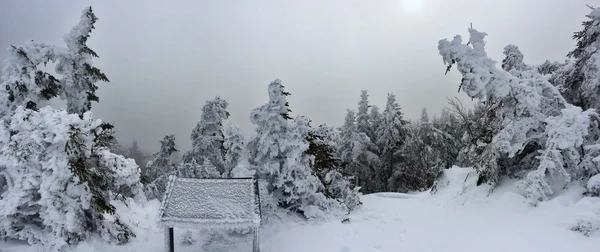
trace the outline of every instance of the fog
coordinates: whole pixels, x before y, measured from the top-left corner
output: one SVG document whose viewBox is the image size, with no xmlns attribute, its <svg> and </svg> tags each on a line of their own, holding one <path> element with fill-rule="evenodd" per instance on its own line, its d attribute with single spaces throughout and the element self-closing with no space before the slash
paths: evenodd
<svg viewBox="0 0 600 252">
<path fill-rule="evenodd" d="M 100 102 L 92 107 L 95 117 L 116 124 L 119 140 L 128 145 L 134 138 L 148 151 L 158 150 L 158 142 L 165 134 L 175 133 L 181 150 L 188 149 L 190 132 L 200 117 L 200 111 L 206 100 L 219 96 L 228 100 L 232 123 L 240 125 L 248 135 L 254 133 L 249 118 L 250 110 L 267 102 L 267 84 L 279 77 L 290 93 L 289 102 L 294 115 L 299 114 L 312 118 L 314 127 L 320 124 L 341 125 L 347 108 L 356 108 L 362 88 L 369 91 L 371 103 L 383 108 L 387 93 L 394 93 L 407 119 L 417 119 L 423 107 L 427 107 L 431 117 L 446 106 L 446 97 L 456 96 L 465 101 L 471 101 L 462 93 L 457 93 L 460 76 L 454 71 L 445 76 L 445 68 L 437 51 L 437 41 L 460 34 L 466 36 L 470 22 L 477 29 L 488 33 L 486 48 L 490 56 L 499 62 L 502 58 L 502 48 L 508 44 L 519 45 L 527 63 L 538 64 L 548 60 L 563 61 L 567 52 L 574 48 L 572 33 L 581 29 L 581 23 L 589 11 L 584 0 L 554 1 L 512 0 L 483 1 L 479 0 L 396 0 L 360 1 L 356 0 L 238 1 L 107 1 L 23 1 L 0 1 L 0 45 L 3 49 L 32 39 L 63 46 L 62 38 L 78 20 L 84 7 L 91 5 L 99 19 L 88 43 L 101 57 L 94 62 L 110 79 L 110 83 L 98 83 Z M 2 49 L 0 58 L 7 55 Z"/>
</svg>

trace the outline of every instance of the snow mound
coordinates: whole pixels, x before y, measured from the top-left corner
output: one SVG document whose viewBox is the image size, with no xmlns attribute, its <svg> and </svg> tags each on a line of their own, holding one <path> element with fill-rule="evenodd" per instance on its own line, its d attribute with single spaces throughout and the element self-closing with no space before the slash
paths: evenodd
<svg viewBox="0 0 600 252">
<path fill-rule="evenodd" d="M 432 194 L 444 195 L 451 196 L 458 196 L 462 195 L 466 192 L 476 187 L 478 176 L 476 170 L 472 168 L 463 168 L 454 166 L 452 168 L 444 170 L 440 176 L 435 183 L 431 191 Z"/>
<path fill-rule="evenodd" d="M 600 174 L 598 174 L 590 178 L 587 184 L 587 189 L 592 192 L 599 191 L 600 191 Z"/>
</svg>

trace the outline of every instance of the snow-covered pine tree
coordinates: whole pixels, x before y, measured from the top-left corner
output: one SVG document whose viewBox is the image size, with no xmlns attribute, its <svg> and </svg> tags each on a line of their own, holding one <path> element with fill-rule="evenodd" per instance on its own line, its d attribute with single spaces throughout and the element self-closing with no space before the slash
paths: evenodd
<svg viewBox="0 0 600 252">
<path fill-rule="evenodd" d="M 566 62 L 562 63 L 554 61 L 555 62 L 549 62 L 551 61 L 547 60 L 542 64 L 538 66 L 537 65 L 537 70 L 540 74 L 545 75 L 551 75 L 557 72 L 563 68 L 568 64 Z M 550 83 L 554 84 L 551 80 Z"/>
<path fill-rule="evenodd" d="M 516 45 L 514 45 L 510 44 L 505 47 L 503 53 L 505 57 L 502 61 L 502 67 L 505 71 L 509 72 L 514 69 L 518 71 L 524 71 L 528 69 L 528 66 L 523 62 L 524 56 Z"/>
<path fill-rule="evenodd" d="M 37 103 L 41 100 L 48 100 L 60 94 L 66 87 L 54 77 L 38 69 L 39 65 L 62 60 L 68 50 L 32 41 L 20 47 L 12 46 L 3 72 L 0 93 L 0 112 L 3 122 L 0 128 L 0 135 L 5 138 L 0 141 L 1 175 L 7 182 L 0 197 L 0 222 L 2 226 L 0 232 L 10 238 L 19 239 L 42 245 L 46 251 L 56 251 L 67 245 L 75 244 L 93 235 L 99 235 L 107 240 L 124 243 L 134 234 L 119 221 L 110 202 L 111 195 L 128 193 L 132 196 L 140 196 L 139 169 L 133 160 L 124 158 L 110 151 L 116 142 L 112 135 L 112 125 L 91 119 L 91 112 L 74 115 L 47 107 L 37 110 Z"/>
<path fill-rule="evenodd" d="M 62 87 L 60 95 L 62 99 L 66 101 L 67 109 L 68 113 L 75 113 L 81 116 L 85 112 L 91 110 L 91 102 L 98 102 L 99 98 L 95 93 L 98 88 L 95 82 L 102 81 L 108 82 L 108 77 L 92 64 L 92 57 L 98 57 L 97 53 L 87 46 L 87 39 L 89 38 L 95 23 L 98 19 L 93 12 L 91 7 L 88 7 L 83 10 L 80 21 L 64 38 L 68 50 L 58 55 L 58 63 L 56 66 L 56 72 L 62 75 L 61 82 Z"/>
<path fill-rule="evenodd" d="M 256 125 L 256 137 L 251 143 L 253 151 L 251 158 L 252 163 L 258 167 L 257 175 L 261 182 L 261 203 L 267 208 L 282 207 L 288 210 L 301 212 L 307 217 L 313 217 L 318 214 L 316 210 L 320 211 L 325 210 L 334 205 L 332 201 L 326 198 L 323 194 L 318 192 L 323 186 L 318 179 L 312 172 L 310 165 L 313 156 L 304 154 L 310 146 L 306 139 L 309 131 L 309 121 L 303 117 L 298 117 L 293 120 L 289 120 L 289 110 L 286 98 L 289 93 L 285 92 L 281 80 L 277 79 L 270 83 L 268 88 L 269 102 L 262 106 L 253 110 L 250 117 L 252 123 Z"/>
<path fill-rule="evenodd" d="M 352 185 L 348 177 L 343 175 L 340 171 L 336 170 L 330 170 L 325 176 L 323 181 L 325 184 L 325 192 L 324 192 L 327 197 L 333 198 L 337 200 L 342 203 L 346 207 L 348 212 L 352 211 L 360 207 L 362 203 L 360 200 L 362 193 L 359 192 L 360 188 L 354 185 Z"/>
<path fill-rule="evenodd" d="M 576 48 L 566 55 L 573 59 L 574 63 L 570 71 L 566 71 L 563 82 L 559 84 L 565 98 L 574 105 L 581 107 L 585 110 L 589 108 L 600 108 L 600 99 L 599 95 L 600 89 L 600 65 L 596 63 L 600 57 L 600 37 L 600 8 L 592 9 L 591 13 L 585 16 L 589 19 L 583 22 L 583 30 L 574 33 L 573 37 L 576 41 Z"/>
<path fill-rule="evenodd" d="M 229 124 L 225 130 L 224 141 L 223 145 L 226 150 L 225 158 L 225 171 L 223 175 L 225 177 L 232 177 L 231 171 L 244 159 L 247 159 L 246 146 L 246 141 L 244 136 L 241 130 L 237 125 Z"/>
<path fill-rule="evenodd" d="M 282 153 L 281 147 L 286 137 L 290 117 L 288 113 L 292 111 L 288 108 L 289 105 L 285 97 L 291 94 L 284 91 L 284 87 L 278 78 L 269 84 L 268 88 L 269 102 L 251 111 L 250 120 L 256 127 L 256 135 L 253 140 L 249 143 L 250 155 L 249 160 L 251 165 L 258 167 L 256 173 L 260 180 L 261 184 L 261 204 L 269 208 L 277 207 L 278 203 L 272 194 L 276 189 L 277 178 L 285 158 Z"/>
<path fill-rule="evenodd" d="M 420 122 L 423 123 L 429 122 L 429 116 L 427 110 L 427 109 L 428 108 L 424 107 L 421 112 Z"/>
<path fill-rule="evenodd" d="M 202 109 L 201 119 L 193 130 L 191 135 L 192 145 L 191 149 L 183 156 L 183 162 L 189 163 L 193 159 L 199 162 L 203 162 L 205 160 L 209 160 L 217 169 L 221 174 L 225 173 L 225 164 L 224 155 L 226 154 L 226 150 L 223 145 L 224 141 L 224 132 L 223 123 L 229 116 L 229 112 L 227 110 L 228 102 L 218 97 L 217 97 L 212 100 L 208 100 Z"/>
<path fill-rule="evenodd" d="M 361 90 L 361 98 L 358 104 L 358 109 L 356 115 L 356 122 L 357 130 L 366 134 L 369 138 L 373 138 L 375 134 L 372 129 L 371 124 L 369 113 L 369 109 L 370 107 L 368 99 L 368 95 L 367 90 Z"/>
<path fill-rule="evenodd" d="M 67 103 L 67 110 L 71 113 L 76 113 L 81 116 L 86 111 L 90 110 L 92 101 L 99 102 L 95 92 L 98 88 L 95 83 L 99 81 L 108 81 L 108 77 L 97 68 L 93 66 L 91 58 L 99 56 L 86 45 L 87 41 L 97 19 L 91 7 L 86 7 L 83 11 L 80 21 L 64 39 L 68 48 L 63 48 L 37 42 L 31 41 L 22 46 L 11 46 L 8 51 L 7 63 L 3 70 L 3 81 L 0 88 L 7 91 L 0 98 L 0 116 L 5 116 L 7 112 L 13 111 L 21 104 L 31 109 L 36 109 L 39 100 L 49 100 L 58 96 Z M 56 73 L 62 76 L 57 78 L 50 74 L 38 69 L 38 65 L 56 62 Z"/>
<path fill-rule="evenodd" d="M 370 115 L 370 120 L 371 130 L 375 133 L 371 139 L 373 143 L 376 143 L 380 140 L 377 138 L 377 134 L 376 132 L 378 131 L 383 119 L 382 115 L 378 107 L 374 105 L 371 106 Z M 379 155 L 379 149 L 378 151 L 377 155 L 378 153 Z"/>
<path fill-rule="evenodd" d="M 177 176 L 184 178 L 196 178 L 200 179 L 211 178 L 221 178 L 221 175 L 212 164 L 212 162 L 205 160 L 199 165 L 194 158 L 188 163 L 181 163 L 177 168 Z"/>
<path fill-rule="evenodd" d="M 373 174 L 369 166 L 369 164 L 378 159 L 377 155 L 370 151 L 369 147 L 371 146 L 370 140 L 366 134 L 358 131 L 355 120 L 355 112 L 352 110 L 347 110 L 344 125 L 341 127 L 338 148 L 338 155 L 343 163 L 345 174 L 351 174 L 355 180 L 355 184 L 361 187 L 363 192 L 373 192 L 373 181 L 368 180 Z"/>
<path fill-rule="evenodd" d="M 376 143 L 380 152 L 379 163 L 380 164 L 379 169 L 376 169 L 376 178 L 379 184 L 376 188 L 380 191 L 389 191 L 388 180 L 392 177 L 396 160 L 397 162 L 397 153 L 403 145 L 405 134 L 404 126 L 407 122 L 403 120 L 403 117 L 394 95 L 390 93 L 387 98 L 386 107 L 382 115 L 382 120 L 377 132 L 376 133 L 376 138 L 380 140 Z"/>
<path fill-rule="evenodd" d="M 456 115 L 452 113 L 448 108 L 444 108 L 441 113 L 439 118 L 435 118 L 432 122 L 433 127 L 437 129 L 445 135 L 444 140 L 440 145 L 440 156 L 444 163 L 444 168 L 449 168 L 457 163 L 457 158 L 461 149 L 464 147 L 464 142 L 463 144 L 462 138 L 465 132 L 461 125 L 461 124 Z"/>
<path fill-rule="evenodd" d="M 161 199 L 166 189 L 168 177 L 176 172 L 176 167 L 171 161 L 171 156 L 178 151 L 175 142 L 175 135 L 169 134 L 164 137 L 160 142 L 160 150 L 153 155 L 153 159 L 147 163 L 145 172 L 142 176 L 142 181 L 145 185 L 146 196 L 150 199 Z"/>
<path fill-rule="evenodd" d="M 571 181 L 572 176 L 577 178 L 582 177 L 585 171 L 577 169 L 581 159 L 579 151 L 584 142 L 585 138 L 588 134 L 590 115 L 598 115 L 592 110 L 583 111 L 580 107 L 569 105 L 569 107 L 563 109 L 561 115 L 545 119 L 547 123 L 546 130 L 549 136 L 545 144 L 546 146 L 539 157 L 540 163 L 536 170 L 529 172 L 526 180 L 520 182 L 520 186 L 525 189 L 528 200 L 535 205 L 540 201 L 548 200 L 550 195 L 554 193 L 549 182 L 545 175 L 550 174 L 552 178 L 563 178 L 567 182 Z"/>
<path fill-rule="evenodd" d="M 61 91 L 62 87 L 58 79 L 51 75 L 37 68 L 40 65 L 56 61 L 56 47 L 42 43 L 30 41 L 21 46 L 10 46 L 7 51 L 6 65 L 3 69 L 1 79 L 2 80 L 0 90 L 3 90 L 0 99 L 0 117 L 11 116 L 18 106 L 23 105 L 30 109 L 37 109 L 37 103 L 42 99 L 48 100 L 57 96 Z"/>
<path fill-rule="evenodd" d="M 366 167 L 368 171 L 365 175 L 369 175 L 363 181 L 368 182 L 363 186 L 363 190 L 368 191 L 378 191 L 378 185 L 376 177 L 377 172 L 376 170 L 379 166 L 379 160 L 378 158 L 380 153 L 374 140 L 376 138 L 376 134 L 372 126 L 371 116 L 369 114 L 369 110 L 371 107 L 369 104 L 367 90 L 361 90 L 361 98 L 358 104 L 358 109 L 356 115 L 356 123 L 357 129 L 359 133 L 363 133 L 367 138 L 367 147 L 369 152 L 373 154 L 372 158 L 367 160 L 363 160 L 368 167 Z"/>
<path fill-rule="evenodd" d="M 25 240 L 32 244 L 41 244 L 46 251 L 60 251 L 64 246 L 73 245 L 94 235 L 98 235 L 109 241 L 123 243 L 133 236 L 132 231 L 119 220 L 111 201 L 110 192 L 125 187 L 130 188 L 134 194 L 138 194 L 139 186 L 139 169 L 133 160 L 111 153 L 106 146 L 112 139 L 112 126 L 99 120 L 92 120 L 91 113 L 84 113 L 83 117 L 47 107 L 35 111 L 20 106 L 7 124 L 0 124 L 0 166 L 5 168 L 1 173 L 8 181 L 6 191 L 0 195 L 0 233 L 5 233 L 8 238 Z"/>
<path fill-rule="evenodd" d="M 455 64 L 463 77 L 460 88 L 471 97 L 483 100 L 491 109 L 486 115 L 491 121 L 492 125 L 500 125 L 499 130 L 493 137 L 491 143 L 486 146 L 487 153 L 481 156 L 489 163 L 496 164 L 496 167 L 488 165 L 484 173 L 480 170 L 480 182 L 486 181 L 495 184 L 498 180 L 501 173 L 511 169 L 520 170 L 527 166 L 510 165 L 517 164 L 523 160 L 522 156 L 531 156 L 544 147 L 544 143 L 551 137 L 552 127 L 546 127 L 549 123 L 546 118 L 562 118 L 560 114 L 568 112 L 562 109 L 570 107 L 555 86 L 548 82 L 547 78 L 534 71 L 522 71 L 520 75 L 510 74 L 495 67 L 495 62 L 486 56 L 484 37 L 488 34 L 469 28 L 470 35 L 469 44 L 463 44 L 460 36 L 455 36 L 452 41 L 440 40 L 438 48 L 448 69 Z M 580 170 L 570 162 L 564 161 L 571 159 L 567 157 L 563 159 L 554 159 L 556 167 L 563 167 L 570 173 Z M 543 177 L 535 176 L 535 181 L 528 181 L 528 184 L 535 184 L 543 188 L 547 178 L 547 172 Z M 588 112 L 582 111 L 574 118 L 585 117 Z M 566 145 L 574 145 L 579 148 L 576 139 Z M 510 161 L 508 166 L 501 163 L 502 159 Z M 584 120 L 576 120 L 575 123 L 584 123 Z M 569 177 L 563 176 L 562 179 L 569 181 Z M 582 127 L 585 125 L 573 126 L 571 127 Z M 531 198 L 539 198 L 530 194 Z M 546 164 L 536 163 L 540 166 Z M 569 155 L 568 152 L 561 155 Z"/>
<path fill-rule="evenodd" d="M 600 8 L 593 8 L 590 14 L 585 16 L 589 19 L 582 23 L 584 29 L 574 33 L 573 37 L 576 41 L 576 48 L 566 55 L 573 60 L 568 62 L 559 70 L 554 73 L 551 79 L 559 88 L 563 94 L 566 100 L 585 109 L 600 110 L 600 65 L 597 63 L 600 58 L 600 38 L 597 37 L 600 33 Z M 600 156 L 600 118 L 593 116 L 591 121 L 588 135 L 584 139 L 584 148 L 580 150 L 582 159 L 580 169 L 584 171 L 582 175 L 584 182 L 588 178 L 600 173 L 600 160 L 596 157 Z"/>
<path fill-rule="evenodd" d="M 314 157 L 312 164 L 312 169 L 324 186 L 323 193 L 326 197 L 335 199 L 346 206 L 347 210 L 351 211 L 359 207 L 362 203 L 360 200 L 360 188 L 351 183 L 351 178 L 343 174 L 343 163 L 337 155 L 338 154 L 336 141 L 338 137 L 335 128 L 325 125 L 321 125 L 311 130 L 307 137 L 309 144 L 309 148 L 305 153 Z"/>
<path fill-rule="evenodd" d="M 146 167 L 147 163 L 149 162 L 150 156 L 150 155 L 141 150 L 136 140 L 133 140 L 131 146 L 127 149 L 126 154 L 126 156 L 135 160 L 137 164 L 141 167 Z"/>
</svg>

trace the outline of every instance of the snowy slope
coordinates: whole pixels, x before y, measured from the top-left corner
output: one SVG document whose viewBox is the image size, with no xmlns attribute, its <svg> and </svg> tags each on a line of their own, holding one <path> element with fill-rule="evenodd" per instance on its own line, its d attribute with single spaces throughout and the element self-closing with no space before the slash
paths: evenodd
<svg viewBox="0 0 600 252">
<path fill-rule="evenodd" d="M 507 182 L 499 187 L 494 193 L 487 197 L 488 189 L 484 187 L 475 187 L 471 169 L 463 168 L 454 168 L 446 172 L 438 184 L 436 193 L 432 196 L 429 192 L 412 194 L 382 193 L 363 196 L 364 206 L 351 214 L 351 221 L 348 225 L 337 221 L 310 223 L 286 220 L 265 226 L 261 232 L 262 252 L 359 252 L 382 251 L 396 252 L 409 251 L 453 251 L 468 252 L 472 251 L 501 252 L 510 251 L 577 252 L 600 251 L 600 232 L 595 232 L 590 238 L 569 230 L 578 219 L 584 217 L 597 217 L 600 212 L 600 198 L 581 198 L 579 189 L 572 190 L 535 208 L 528 206 L 512 182 Z M 163 251 L 163 233 L 154 223 L 159 204 L 155 200 L 143 207 L 138 206 L 123 212 L 124 206 L 120 206 L 122 218 L 136 224 L 137 238 L 130 244 L 123 246 L 114 246 L 91 242 L 81 245 L 73 250 L 78 252 L 121 251 Z M 205 251 L 251 251 L 249 240 L 242 236 L 224 239 L 213 236 L 216 242 L 204 247 Z M 193 234 L 197 242 L 193 245 L 177 245 L 176 251 L 197 251 L 203 247 L 203 235 Z M 35 250 L 27 246 L 0 243 L 0 252 L 29 252 Z M 176 230 L 179 241 L 184 231 Z"/>
</svg>

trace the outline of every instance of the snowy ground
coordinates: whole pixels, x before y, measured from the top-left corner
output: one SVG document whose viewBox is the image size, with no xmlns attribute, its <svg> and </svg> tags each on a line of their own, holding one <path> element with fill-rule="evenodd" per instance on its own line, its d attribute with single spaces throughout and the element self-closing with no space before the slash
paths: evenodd
<svg viewBox="0 0 600 252">
<path fill-rule="evenodd" d="M 488 198 L 486 187 L 473 187 L 474 179 L 465 178 L 471 169 L 456 169 L 447 172 L 436 194 L 424 193 L 412 194 L 382 193 L 363 196 L 363 208 L 351 214 L 351 223 L 346 224 L 336 221 L 313 223 L 287 221 L 265 226 L 261 232 L 261 248 L 263 252 L 354 252 L 387 251 L 394 252 L 411 251 L 484 251 L 488 252 L 501 251 L 585 252 L 600 251 L 600 232 L 596 232 L 590 238 L 569 230 L 580 218 L 600 218 L 600 198 L 580 198 L 581 191 L 572 190 L 536 208 L 529 207 L 515 189 L 513 182 L 502 185 Z M 138 237 L 131 243 L 124 246 L 114 246 L 92 241 L 77 247 L 73 251 L 87 252 L 114 251 L 139 251 L 143 252 L 164 251 L 163 232 L 154 225 L 158 202 L 151 202 L 144 207 L 120 213 L 136 226 Z M 246 238 L 229 238 L 226 245 L 219 245 L 220 239 L 205 247 L 204 251 L 252 251 Z M 0 243 L 0 252 L 28 252 L 37 250 L 23 245 Z M 197 243 L 188 246 L 178 245 L 175 251 L 202 251 L 204 241 L 196 235 Z M 183 232 L 179 231 L 179 241 Z"/>
</svg>

